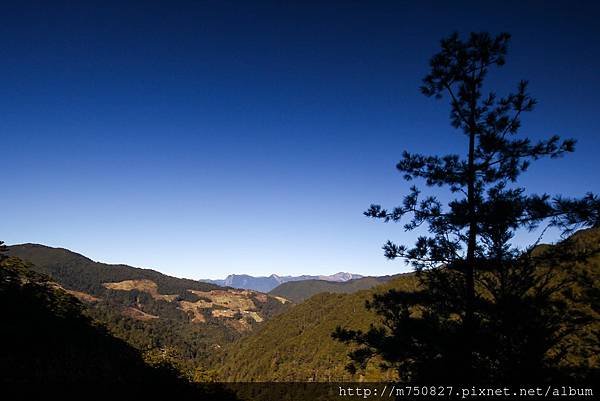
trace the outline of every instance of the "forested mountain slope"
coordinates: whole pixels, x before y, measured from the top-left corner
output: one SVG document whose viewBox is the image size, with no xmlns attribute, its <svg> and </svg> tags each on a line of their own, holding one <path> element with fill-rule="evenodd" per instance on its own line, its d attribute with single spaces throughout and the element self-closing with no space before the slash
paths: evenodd
<svg viewBox="0 0 600 401">
<path fill-rule="evenodd" d="M 411 290 L 416 288 L 417 282 L 414 275 L 403 275 L 375 288 L 348 294 L 340 294 L 324 293 L 318 294 L 269 321 L 254 334 L 228 346 L 215 365 L 219 367 L 220 379 L 228 381 L 354 381 L 361 379 L 379 380 L 385 377 L 373 366 L 368 370 L 366 376 L 350 375 L 346 370 L 348 346 L 332 339 L 331 334 L 337 326 L 367 329 L 369 324 L 377 322 L 377 317 L 365 309 L 365 301 L 371 298 L 372 294 L 392 288 Z"/>
<path fill-rule="evenodd" d="M 135 268 L 124 265 L 111 265 L 95 262 L 79 254 L 63 249 L 31 244 L 9 246 L 9 255 L 18 257 L 32 264 L 31 269 L 49 276 L 67 291 L 85 303 L 87 315 L 107 325 L 112 333 L 153 358 L 168 354 L 170 360 L 175 362 L 181 370 L 192 377 L 196 368 L 204 366 L 207 357 L 216 349 L 252 331 L 264 321 L 290 306 L 288 301 L 253 291 L 224 288 L 196 281 L 171 277 L 152 270 Z"/>
<path fill-rule="evenodd" d="M 286 282 L 278 286 L 269 292 L 270 295 L 279 296 L 290 300 L 295 303 L 299 303 L 317 294 L 326 292 L 331 293 L 350 293 L 371 288 L 391 280 L 398 276 L 383 276 L 381 277 L 365 277 L 342 282 L 336 282 L 321 280 L 307 280 Z"/>
<path fill-rule="evenodd" d="M 228 346 L 216 362 L 222 380 L 243 381 L 304 381 L 387 380 L 394 379 L 392 372 L 381 373 L 374 362 L 355 376 L 344 369 L 349 361 L 347 354 L 352 348 L 331 338 L 331 334 L 337 326 L 359 330 L 366 330 L 370 324 L 378 325 L 379 318 L 365 308 L 365 302 L 376 293 L 381 293 L 393 288 L 411 291 L 417 290 L 417 279 L 413 274 L 399 276 L 384 284 L 362 291 L 346 294 L 319 293 L 269 321 L 257 332 Z M 565 291 L 573 295 L 565 299 L 571 311 L 591 317 L 590 323 L 579 331 L 571 333 L 564 337 L 563 349 L 568 350 L 563 362 L 566 369 L 588 366 L 588 370 L 598 370 L 600 345 L 599 335 L 600 329 L 600 229 L 589 229 L 575 233 L 566 244 L 574 245 L 574 254 L 588 254 L 585 261 L 564 260 L 551 268 L 557 272 L 553 279 L 569 283 Z M 534 254 L 539 256 L 554 246 L 543 245 L 534 249 Z M 543 280 L 548 266 L 539 268 Z M 286 293 L 289 297 L 294 298 L 293 293 Z"/>
<path fill-rule="evenodd" d="M 46 277 L 31 270 L 31 266 L 16 258 L 10 258 L 0 262 L 0 311 L 3 321 L 0 335 L 2 346 L 0 350 L 0 381 L 7 383 L 55 383 L 100 382 L 123 383 L 146 382 L 150 384 L 159 382 L 176 384 L 175 377 L 146 365 L 138 351 L 122 341 L 110 335 L 104 327 L 95 323 L 82 313 L 83 306 L 73 297 L 54 284 Z"/>
<path fill-rule="evenodd" d="M 15 256 L 33 264 L 36 271 L 48 275 L 65 287 L 70 289 L 84 292 L 94 295 L 102 295 L 105 289 L 103 284 L 109 282 L 117 282 L 135 279 L 145 279 L 153 281 L 157 284 L 159 292 L 163 294 L 184 293 L 187 289 L 202 291 L 208 291 L 214 289 L 222 289 L 219 286 L 194 280 L 171 277 L 150 269 L 137 268 L 121 264 L 115 265 L 96 262 L 82 255 L 63 248 L 55 248 L 37 244 L 23 244 L 8 246 L 10 256 Z"/>
</svg>

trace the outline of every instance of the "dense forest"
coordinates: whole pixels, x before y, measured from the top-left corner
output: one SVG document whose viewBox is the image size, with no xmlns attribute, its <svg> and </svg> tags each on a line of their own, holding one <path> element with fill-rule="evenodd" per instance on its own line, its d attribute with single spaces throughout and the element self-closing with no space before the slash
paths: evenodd
<svg viewBox="0 0 600 401">
<path fill-rule="evenodd" d="M 35 379 L 41 381 L 80 380 L 92 377 L 99 379 L 130 382 L 141 381 L 158 374 L 160 380 L 209 381 L 377 381 L 398 379 L 394 370 L 381 370 L 381 361 L 375 358 L 358 370 L 347 369 L 353 363 L 349 355 L 358 348 L 335 340 L 332 336 L 337 327 L 362 330 L 382 326 L 381 317 L 364 306 L 378 294 L 385 294 L 390 291 L 417 291 L 420 286 L 414 273 L 369 280 L 369 285 L 378 280 L 384 282 L 367 290 L 352 291 L 352 282 L 338 284 L 326 283 L 321 292 L 293 306 L 272 300 L 274 309 L 265 313 L 265 322 L 252 331 L 243 333 L 224 329 L 223 322 L 214 317 L 200 325 L 190 323 L 190 316 L 164 300 L 156 299 L 146 291 L 115 291 L 96 285 L 95 301 L 80 301 L 40 271 L 61 270 L 62 276 L 73 280 L 69 271 L 79 272 L 73 260 L 89 260 L 77 254 L 67 266 L 62 264 L 70 252 L 43 247 L 36 247 L 62 257 L 54 260 L 48 254 L 38 258 L 39 267 L 15 257 L 5 259 L 2 263 L 2 305 L 4 315 L 9 317 L 4 335 L 7 341 L 21 345 L 4 351 L 2 367 L 18 365 L 21 369 L 12 369 L 4 377 L 14 381 Z M 578 277 L 577 281 L 569 280 L 568 292 L 578 294 L 591 302 L 569 303 L 570 314 L 582 310 L 596 318 L 582 331 L 571 333 L 566 339 L 568 352 L 562 363 L 572 369 L 584 369 L 589 372 L 597 371 L 599 365 L 598 286 L 600 282 L 600 256 L 596 255 L 561 271 L 566 276 Z M 569 239 L 580 249 L 596 249 L 600 240 L 600 229 L 579 231 Z M 148 320 L 124 314 L 123 307 L 132 305 L 161 318 Z M 145 274 L 138 276 L 132 273 L 117 278 L 132 278 L 151 277 L 162 283 L 159 273 L 135 268 Z M 95 274 L 107 280 L 115 279 L 107 265 L 95 264 L 96 269 L 109 271 Z M 289 283 L 303 291 L 315 291 L 314 281 L 307 281 L 304 288 L 301 282 Z M 97 282 L 86 283 L 92 275 L 84 275 L 76 289 L 92 288 Z M 170 291 L 176 291 L 179 285 L 176 278 L 164 278 L 172 281 Z M 547 252 L 554 246 L 540 245 L 535 253 Z M 10 254 L 16 254 L 19 247 L 10 247 Z M 36 253 L 31 251 L 26 257 L 35 258 Z M 338 293 L 337 288 L 344 288 L 343 293 Z M 28 362 L 16 364 L 19 359 Z M 42 348 L 25 345 L 36 344 Z"/>
<path fill-rule="evenodd" d="M 219 358 L 214 362 L 218 370 L 220 380 L 229 381 L 357 381 L 361 380 L 376 381 L 394 378 L 393 372 L 381 372 L 376 363 L 371 364 L 366 371 L 351 375 L 345 368 L 350 361 L 347 356 L 349 349 L 346 345 L 334 340 L 331 335 L 337 326 L 367 328 L 372 324 L 377 324 L 377 316 L 365 308 L 365 302 L 375 294 L 392 288 L 408 290 L 415 290 L 416 282 L 414 275 L 402 275 L 370 290 L 364 290 L 348 294 L 325 293 L 317 294 L 286 312 L 273 318 L 254 334 L 226 347 Z"/>
<path fill-rule="evenodd" d="M 207 395 L 215 399 L 235 399 L 227 393 L 218 390 L 194 386 L 168 363 L 148 363 L 137 349 L 110 334 L 105 326 L 93 320 L 84 313 L 84 305 L 47 277 L 33 270 L 31 264 L 14 257 L 8 257 L 0 253 L 0 312 L 5 320 L 0 335 L 0 339 L 4 345 L 0 351 L 0 379 L 3 395 L 15 399 L 33 399 L 39 396 L 68 398 L 85 396 L 90 399 L 128 395 L 160 394 L 167 389 L 174 396 L 193 399 Z"/>
<path fill-rule="evenodd" d="M 380 369 L 381 361 L 376 358 L 358 370 L 346 369 L 353 361 L 348 355 L 357 349 L 335 340 L 331 336 L 338 327 L 366 331 L 371 327 L 382 328 L 382 317 L 377 315 L 374 310 L 365 309 L 365 304 L 372 301 L 374 295 L 382 295 L 392 291 L 416 291 L 419 286 L 416 275 L 402 275 L 369 290 L 346 294 L 320 293 L 293 307 L 288 311 L 270 320 L 257 332 L 226 347 L 213 363 L 217 367 L 220 380 L 229 381 L 376 381 L 398 379 L 393 369 Z M 562 270 L 562 276 L 554 279 L 569 283 L 564 292 L 568 306 L 567 312 L 578 316 L 582 312 L 591 317 L 590 321 L 578 331 L 568 333 L 560 347 L 561 352 L 565 352 L 561 364 L 570 371 L 584 370 L 588 376 L 596 374 L 600 365 L 600 342 L 598 336 L 600 332 L 600 308 L 598 295 L 600 279 L 600 256 L 596 255 L 582 262 L 578 262 Z M 600 229 L 590 229 L 577 232 L 570 240 L 581 250 L 596 250 L 600 241 Z M 541 245 L 536 250 L 536 254 L 551 250 L 553 246 Z M 575 298 L 571 297 L 572 293 L 579 295 Z"/>
<path fill-rule="evenodd" d="M 112 265 L 93 261 L 84 256 L 66 249 L 49 247 L 36 244 L 25 244 L 9 247 L 9 254 L 30 262 L 35 270 L 51 277 L 57 282 L 69 289 L 80 291 L 96 296 L 101 296 L 107 291 L 102 283 L 117 282 L 133 279 L 147 279 L 157 283 L 160 294 L 185 294 L 188 289 L 203 291 L 220 288 L 218 286 L 193 280 L 171 277 L 160 273 L 154 270 L 137 268 L 125 265 Z"/>
<path fill-rule="evenodd" d="M 227 289 L 211 284 L 166 276 L 153 270 L 135 268 L 124 265 L 111 265 L 95 262 L 81 255 L 67 250 L 31 244 L 8 246 L 8 254 L 28 261 L 30 271 L 46 275 L 66 290 L 83 301 L 83 313 L 92 319 L 106 325 L 111 334 L 123 340 L 144 354 L 145 359 L 152 363 L 167 363 L 175 367 L 189 380 L 204 380 L 210 377 L 212 369 L 207 365 L 210 355 L 225 345 L 248 334 L 264 320 L 287 309 L 291 304 L 257 292 Z M 119 283 L 128 284 L 119 290 Z"/>
</svg>

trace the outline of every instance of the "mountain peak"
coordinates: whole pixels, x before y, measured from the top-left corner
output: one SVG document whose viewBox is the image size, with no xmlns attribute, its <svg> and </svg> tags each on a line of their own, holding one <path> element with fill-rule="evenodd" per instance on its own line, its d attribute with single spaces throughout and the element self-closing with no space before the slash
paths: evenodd
<svg viewBox="0 0 600 401">
<path fill-rule="evenodd" d="M 268 276 L 252 276 L 244 274 L 230 274 L 223 280 L 200 280 L 200 281 L 229 287 L 252 290 L 263 292 L 268 292 L 283 283 L 292 281 L 311 280 L 319 280 L 335 282 L 344 282 L 365 277 L 361 275 L 344 272 L 339 272 L 332 275 L 320 275 L 280 276 L 276 274 L 272 274 Z"/>
</svg>

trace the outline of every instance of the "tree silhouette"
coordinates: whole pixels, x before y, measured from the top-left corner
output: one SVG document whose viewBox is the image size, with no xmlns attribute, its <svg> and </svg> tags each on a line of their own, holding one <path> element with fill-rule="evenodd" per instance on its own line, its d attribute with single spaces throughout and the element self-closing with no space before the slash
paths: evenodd
<svg viewBox="0 0 600 401">
<path fill-rule="evenodd" d="M 0 241 L 0 263 L 9 257 L 5 254 L 8 252 L 8 248 L 5 244 L 4 241 Z"/>
<path fill-rule="evenodd" d="M 372 327 L 367 333 L 339 328 L 333 335 L 336 339 L 361 345 L 350 355 L 354 362 L 363 365 L 376 353 L 384 360 L 383 367 L 395 367 L 404 380 L 517 380 L 523 376 L 539 378 L 544 367 L 556 366 L 562 354 L 556 350 L 566 337 L 591 319 L 584 313 L 574 313 L 565 319 L 564 312 L 578 300 L 568 300 L 565 290 L 575 277 L 563 277 L 557 263 L 564 263 L 577 253 L 573 244 L 559 247 L 552 252 L 539 252 L 534 245 L 522 252 L 510 244 L 517 231 L 554 227 L 567 234 L 583 227 L 598 226 L 600 219 L 600 198 L 590 193 L 579 199 L 557 196 L 529 194 L 515 183 L 531 162 L 544 157 L 555 158 L 574 151 L 575 139 L 561 140 L 557 135 L 537 142 L 517 136 L 523 114 L 533 110 L 536 102 L 527 91 L 528 81 L 520 81 L 514 93 L 499 98 L 494 92 L 484 93 L 484 82 L 490 68 L 504 65 L 510 35 L 505 33 L 493 37 L 486 33 L 472 33 L 465 41 L 455 34 L 441 41 L 441 51 L 430 60 L 430 72 L 423 80 L 421 91 L 427 97 L 449 97 L 451 125 L 466 137 L 466 155 L 426 156 L 405 151 L 396 167 L 407 181 L 422 179 L 428 187 L 446 187 L 455 197 L 446 207 L 434 196 L 423 197 L 416 186 L 411 187 L 401 206 L 389 210 L 372 204 L 364 215 L 388 222 L 406 221 L 404 228 L 408 231 L 426 225 L 430 235 L 419 237 L 413 247 L 387 242 L 383 248 L 387 259 L 403 258 L 414 267 L 421 281 L 421 290 L 414 293 L 394 291 L 377 296 L 367 306 L 383 317 L 383 327 Z"/>
</svg>

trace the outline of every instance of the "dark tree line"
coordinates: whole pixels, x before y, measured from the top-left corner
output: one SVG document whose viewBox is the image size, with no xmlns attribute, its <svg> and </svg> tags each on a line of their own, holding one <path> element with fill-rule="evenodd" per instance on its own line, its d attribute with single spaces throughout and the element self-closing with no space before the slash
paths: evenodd
<svg viewBox="0 0 600 401">
<path fill-rule="evenodd" d="M 383 248 L 387 259 L 403 258 L 415 267 L 422 289 L 416 292 L 391 291 L 376 297 L 366 305 L 382 317 L 384 325 L 365 332 L 339 328 L 333 335 L 339 340 L 360 345 L 351 355 L 350 370 L 365 365 L 375 354 L 382 359 L 384 367 L 394 368 L 404 380 L 482 382 L 488 381 L 521 382 L 590 374 L 591 367 L 579 372 L 574 366 L 584 366 L 594 349 L 593 336 L 585 334 L 597 318 L 597 312 L 589 309 L 588 290 L 580 290 L 586 281 L 577 266 L 596 252 L 592 247 L 582 248 L 574 238 L 549 249 L 533 245 L 523 252 L 510 243 L 518 231 L 557 228 L 567 235 L 583 227 L 598 227 L 600 222 L 600 199 L 590 192 L 581 199 L 530 193 L 516 183 L 532 162 L 544 157 L 555 158 L 574 151 L 575 140 L 555 136 L 536 142 L 518 135 L 523 115 L 535 109 L 536 101 L 528 92 L 528 81 L 519 82 L 514 93 L 501 97 L 484 89 L 484 82 L 490 69 L 504 65 L 510 35 L 504 33 L 494 37 L 486 33 L 473 33 L 464 41 L 456 33 L 441 41 L 441 50 L 431 59 L 429 71 L 420 90 L 425 96 L 450 99 L 450 125 L 462 134 L 465 144 L 465 155 L 428 156 L 404 152 L 397 168 L 407 181 L 422 179 L 428 187 L 445 187 L 455 198 L 445 206 L 434 196 L 425 196 L 413 185 L 400 206 L 390 209 L 373 204 L 364 215 L 388 222 L 404 222 L 405 231 L 427 226 L 429 235 L 419 237 L 413 247 L 387 242 Z M 571 360 L 575 347 L 579 353 L 578 363 Z M 574 347 L 572 337 L 579 335 Z"/>
<path fill-rule="evenodd" d="M 31 264 L 16 257 L 7 255 L 8 248 L 0 240 L 0 312 L 3 324 L 0 334 L 0 385 L 5 398 L 18 400 L 40 399 L 44 397 L 54 399 L 102 399 L 155 398 L 160 394 L 180 400 L 238 400 L 233 393 L 218 385 L 192 383 L 183 376 L 176 363 L 182 363 L 180 355 L 173 353 L 173 347 L 167 347 L 161 352 L 144 355 L 137 349 L 115 336 L 108 328 L 88 315 L 83 304 L 65 291 L 46 275 L 36 272 Z M 197 370 L 195 379 L 207 380 L 209 372 Z"/>
</svg>

